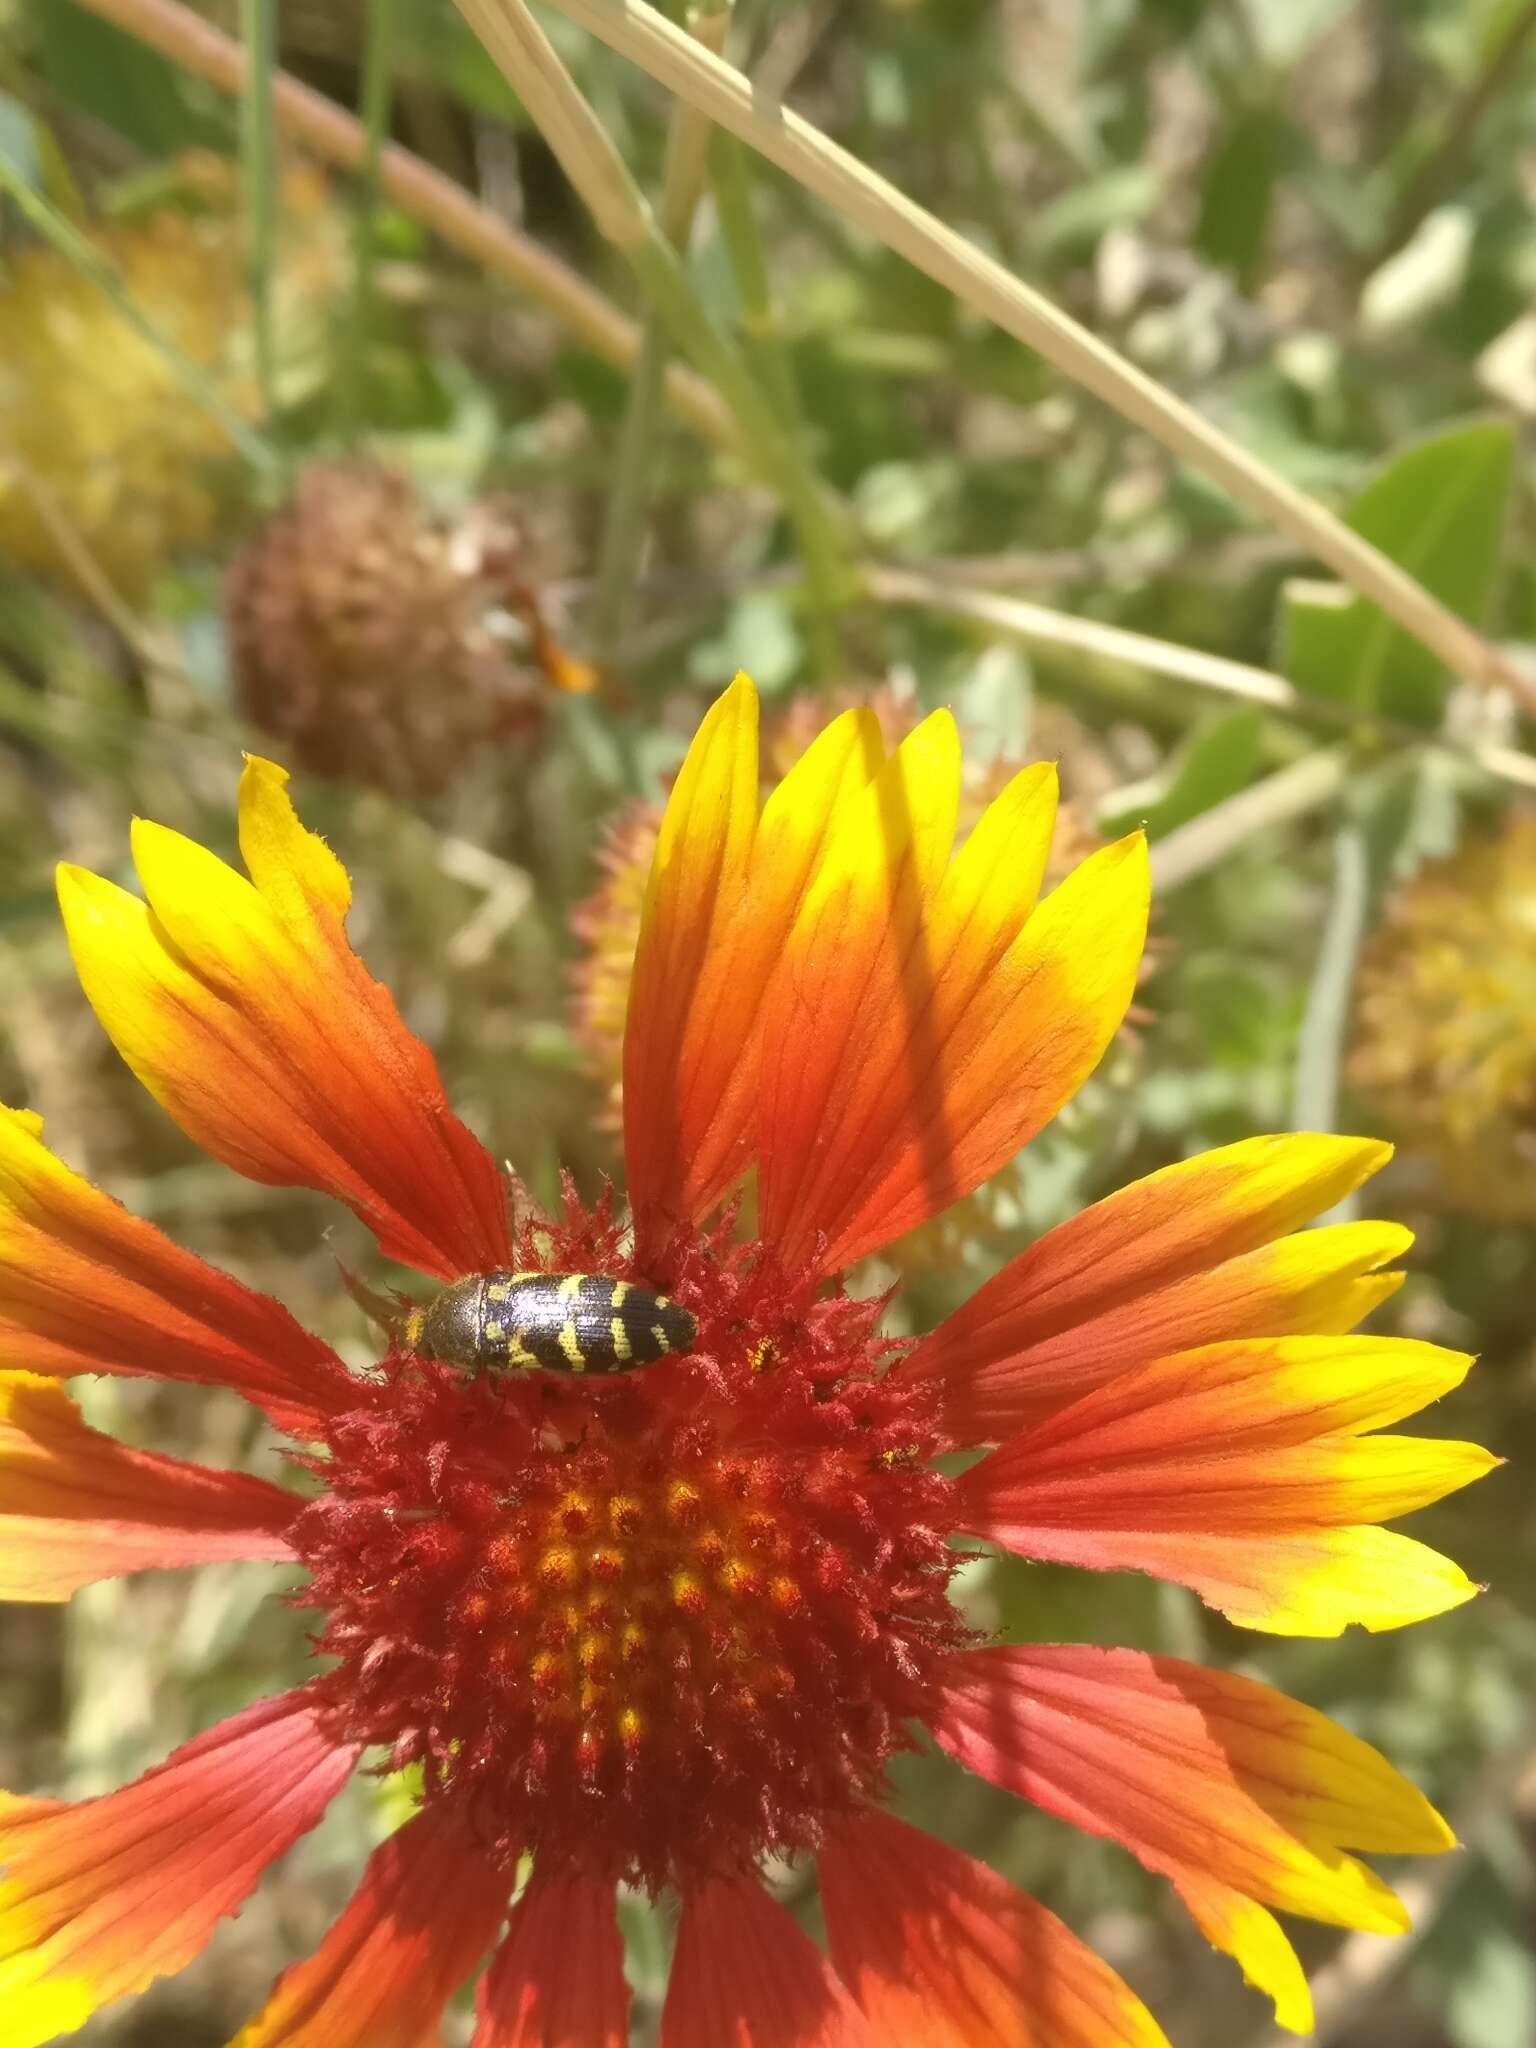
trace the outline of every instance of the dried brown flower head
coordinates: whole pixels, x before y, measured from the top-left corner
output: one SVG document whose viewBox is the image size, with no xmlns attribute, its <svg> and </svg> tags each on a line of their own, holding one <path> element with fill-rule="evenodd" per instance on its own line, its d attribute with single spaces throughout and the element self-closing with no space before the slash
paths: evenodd
<svg viewBox="0 0 1536 2048">
<path fill-rule="evenodd" d="M 226 605 L 237 690 L 244 712 L 310 769 L 417 795 L 441 789 L 454 779 L 473 750 L 525 736 L 540 724 L 548 686 L 577 691 L 590 687 L 591 673 L 562 653 L 547 631 L 526 574 L 518 526 L 508 504 L 492 500 L 450 515 L 431 510 L 404 474 L 361 459 L 313 466 L 304 474 L 290 503 L 268 520 L 237 560 L 228 580 Z"/>
</svg>

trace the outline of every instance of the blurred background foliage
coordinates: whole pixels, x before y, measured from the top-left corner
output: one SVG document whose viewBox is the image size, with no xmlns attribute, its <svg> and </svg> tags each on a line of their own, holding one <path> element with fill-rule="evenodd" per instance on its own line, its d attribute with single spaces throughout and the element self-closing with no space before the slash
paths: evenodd
<svg viewBox="0 0 1536 2048">
<path fill-rule="evenodd" d="M 51 899 L 59 855 L 125 876 L 128 816 L 143 811 L 229 850 L 239 745 L 274 751 L 356 877 L 355 939 L 436 1052 L 459 1107 L 540 1193 L 616 1171 L 614 1048 L 654 807 L 704 702 L 741 664 L 764 689 L 776 763 L 835 705 L 871 693 L 892 732 L 941 702 L 961 717 L 978 804 L 1010 762 L 1061 760 L 1066 855 L 1144 820 L 1163 885 L 1136 1015 L 1083 1097 L 997 1186 L 869 1271 L 924 1328 L 1037 1231 L 1108 1188 L 1191 1150 L 1289 1124 L 1385 1131 L 1401 1148 L 1370 1202 L 1420 1233 L 1388 1326 L 1482 1352 L 1481 1371 L 1435 1429 L 1536 1453 L 1531 1303 L 1536 1282 L 1536 599 L 1529 466 L 1536 397 L 1536 5 L 1471 0 L 740 0 L 728 30 L 732 58 L 1370 538 L 1506 651 L 1534 694 L 1471 687 L 1137 431 L 743 150 L 717 145 L 668 191 L 695 295 L 756 379 L 827 516 L 807 519 L 698 421 L 656 403 L 664 337 L 632 377 L 538 296 L 439 236 L 368 163 L 387 138 L 645 322 L 648 306 L 450 0 L 208 0 L 196 11 L 253 53 L 243 98 L 175 64 L 72 0 L 3 0 L 0 25 L 0 1096 L 42 1110 L 62 1154 L 184 1241 L 278 1295 L 359 1361 L 372 1341 L 335 1261 L 377 1277 L 359 1232 L 314 1199 L 245 1186 L 193 1153 L 121 1070 L 76 991 Z M 1536 2039 L 1531 1848 L 1536 1821 L 1536 1504 L 1507 1472 L 1418 1524 L 1491 1584 L 1482 1602 L 1402 1635 L 1311 1643 L 1246 1636 L 1148 1582 L 981 1561 L 966 1570 L 978 1621 L 1015 1635 L 1135 1643 L 1262 1674 L 1379 1741 L 1448 1808 L 1466 1852 L 1401 1875 L 1419 1924 L 1400 1945 L 1304 1928 L 1325 2040 L 1342 2048 L 1507 2048 Z M 130 1774 L 303 1658 L 304 1615 L 266 1601 L 265 1567 L 97 1587 L 71 1607 L 1 1613 L 0 1777 L 78 1794 Z M 909 1810 L 1047 1898 L 1142 1988 L 1181 2048 L 1270 2043 L 1266 2013 L 1130 1860 L 914 1760 L 901 1779 Z M 311 1946 L 391 1812 L 359 1786 L 187 1975 L 87 2031 L 96 2044 L 221 2043 L 261 1998 L 274 1961 Z M 236 1404 L 126 1381 L 87 1389 L 90 1412 L 135 1439 L 265 1470 L 273 1451 Z M 642 189 L 663 194 L 671 102 L 551 11 L 542 17 Z M 362 117 L 361 174 L 337 171 L 272 129 L 276 69 Z M 642 2031 L 655 2017 L 666 1928 L 635 1905 L 630 1928 Z"/>
</svg>

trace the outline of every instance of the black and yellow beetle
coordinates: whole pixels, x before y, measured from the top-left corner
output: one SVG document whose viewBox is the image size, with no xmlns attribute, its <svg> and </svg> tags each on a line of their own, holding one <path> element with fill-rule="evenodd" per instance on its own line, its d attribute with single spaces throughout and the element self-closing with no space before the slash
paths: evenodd
<svg viewBox="0 0 1536 2048">
<path fill-rule="evenodd" d="M 418 1355 L 479 1373 L 538 1367 L 570 1374 L 613 1374 L 690 1350 L 698 1333 L 695 1318 L 669 1297 L 626 1282 L 592 1274 L 496 1270 L 461 1279 L 406 1317 L 401 1334 L 404 1347 Z"/>
</svg>

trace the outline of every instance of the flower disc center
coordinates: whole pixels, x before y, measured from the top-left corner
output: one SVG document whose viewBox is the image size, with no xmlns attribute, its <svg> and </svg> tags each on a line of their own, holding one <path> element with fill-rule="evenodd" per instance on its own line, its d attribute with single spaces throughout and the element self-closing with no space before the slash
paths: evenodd
<svg viewBox="0 0 1536 2048">
<path fill-rule="evenodd" d="M 925 1704 L 936 1657 L 964 1633 L 947 1599 L 946 1482 L 928 1471 L 929 1430 L 914 1396 L 887 1383 L 870 1303 L 779 1300 L 774 1317 L 742 1316 L 737 1287 L 720 1286 L 721 1307 L 701 1309 L 695 1353 L 592 1387 L 539 1371 L 483 1378 L 409 1355 L 391 1354 L 383 1397 L 333 1424 L 330 1459 L 314 1461 L 328 1488 L 300 1517 L 296 1539 L 327 1615 L 318 1643 L 338 1661 L 323 1682 L 339 1731 L 424 1767 L 427 1798 L 462 1801 L 479 1835 L 511 1859 L 529 1850 L 654 1887 L 812 1845 L 826 1822 L 877 1791 L 885 1764 Z"/>
</svg>

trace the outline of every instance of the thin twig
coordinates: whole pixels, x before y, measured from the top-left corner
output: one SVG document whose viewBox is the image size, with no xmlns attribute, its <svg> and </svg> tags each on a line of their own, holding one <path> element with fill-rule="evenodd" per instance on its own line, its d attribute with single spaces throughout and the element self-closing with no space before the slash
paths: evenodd
<svg viewBox="0 0 1536 2048">
<path fill-rule="evenodd" d="M 625 371 L 633 365 L 641 343 L 639 327 L 559 259 L 491 213 L 472 194 L 399 145 L 387 142 L 380 151 L 379 184 L 397 206 L 432 229 L 444 242 L 526 293 L 598 356 Z M 240 93 L 246 58 L 238 43 L 173 0 L 81 0 L 82 6 L 232 95 Z M 280 126 L 328 162 L 354 172 L 364 168 L 368 138 L 356 117 L 284 72 L 274 77 L 274 106 Z M 739 439 L 731 412 L 708 382 L 682 364 L 673 364 L 666 375 L 669 403 L 693 430 L 718 446 L 734 450 Z"/>
<path fill-rule="evenodd" d="M 1536 688 L 1491 644 L 1357 533 L 1035 291 L 794 112 L 758 91 L 740 71 L 697 45 L 642 0 L 555 0 L 563 12 L 756 149 L 830 205 L 842 219 L 874 236 L 1226 490 L 1236 501 L 1301 544 L 1353 590 L 1370 599 L 1458 675 L 1483 686 L 1505 686 L 1536 708 Z M 513 0 L 482 0 L 475 10 L 478 21 L 504 20 Z"/>
<path fill-rule="evenodd" d="M 1326 750 L 1310 754 L 1218 804 L 1156 842 L 1150 850 L 1154 889 L 1160 897 L 1215 867 L 1250 841 L 1256 832 L 1294 820 L 1331 802 L 1345 784 L 1350 757 L 1343 750 Z"/>
<path fill-rule="evenodd" d="M 1072 616 L 1012 596 L 958 586 L 945 576 L 870 564 L 862 571 L 868 593 L 878 601 L 920 606 L 986 626 L 1029 645 L 1051 648 L 1088 659 L 1123 665 L 1275 711 L 1297 721 L 1326 730 L 1369 732 L 1395 743 L 1444 749 L 1475 765 L 1493 779 L 1527 791 L 1536 790 L 1536 760 L 1513 748 L 1477 741 L 1464 744 L 1378 717 L 1365 723 L 1349 707 L 1305 694 L 1278 673 L 1088 618 Z"/>
</svg>

